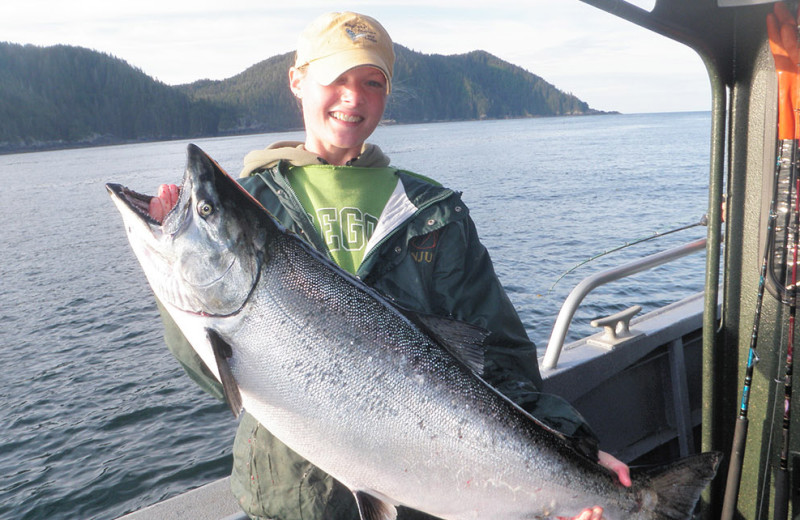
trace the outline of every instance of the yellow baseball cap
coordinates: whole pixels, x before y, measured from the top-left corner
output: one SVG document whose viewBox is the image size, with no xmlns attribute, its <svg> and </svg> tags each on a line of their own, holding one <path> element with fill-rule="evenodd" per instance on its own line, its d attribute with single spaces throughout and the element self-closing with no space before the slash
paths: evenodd
<svg viewBox="0 0 800 520">
<path fill-rule="evenodd" d="M 321 16 L 311 22 L 301 34 L 298 43 L 295 67 L 308 66 L 308 72 L 320 85 L 329 85 L 345 72 L 359 66 L 368 65 L 381 69 L 387 81 L 387 95 L 391 90 L 391 82 L 395 57 L 392 41 L 389 35 L 380 23 L 372 17 L 351 12 L 333 12 Z"/>
</svg>

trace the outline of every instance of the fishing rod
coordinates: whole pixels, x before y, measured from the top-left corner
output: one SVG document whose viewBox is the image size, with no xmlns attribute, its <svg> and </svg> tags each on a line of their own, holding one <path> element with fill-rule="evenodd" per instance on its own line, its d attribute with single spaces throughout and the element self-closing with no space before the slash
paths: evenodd
<svg viewBox="0 0 800 520">
<path fill-rule="evenodd" d="M 779 461 L 779 465 L 775 479 L 775 497 L 774 520 L 785 520 L 788 516 L 789 489 L 788 468 L 789 442 L 791 419 L 792 380 L 793 372 L 793 349 L 796 308 L 798 240 L 798 225 L 800 225 L 800 179 L 797 175 L 797 163 L 794 162 L 792 185 L 794 189 L 794 217 L 793 221 L 794 233 L 792 251 L 792 264 L 790 281 L 786 285 L 787 294 L 789 298 L 789 313 L 784 380 L 784 405 L 782 427 L 782 444 Z M 797 141 L 795 141 L 794 151 L 797 152 Z"/>
<path fill-rule="evenodd" d="M 756 299 L 756 305 L 742 392 L 742 396 L 739 411 L 736 422 L 721 516 L 721 520 L 732 520 L 738 499 L 742 464 L 749 421 L 748 416 L 750 392 L 755 365 L 758 361 L 757 347 L 761 314 L 768 261 L 772 244 L 772 238 L 774 225 L 777 218 L 776 205 L 777 190 L 774 190 L 770 206 L 767 224 L 765 249 L 761 267 Z M 782 163 L 787 162 L 782 153 L 784 146 L 780 146 L 778 150 L 779 159 L 775 171 L 776 186 Z"/>
<path fill-rule="evenodd" d="M 788 298 L 789 314 L 784 379 L 783 417 L 781 432 L 782 442 L 777 470 L 775 476 L 775 489 L 773 515 L 774 520 L 786 520 L 788 516 L 789 491 L 788 458 L 790 436 L 793 365 L 793 348 L 796 307 L 797 263 L 800 216 L 800 180 L 798 176 L 798 133 L 800 126 L 797 108 L 793 106 L 793 96 L 796 100 L 798 84 L 800 80 L 800 53 L 798 53 L 798 29 L 797 20 L 783 4 L 776 4 L 774 10 L 775 16 L 772 20 L 780 23 L 780 31 L 775 35 L 775 25 L 768 19 L 768 31 L 771 49 L 776 56 L 776 69 L 785 69 L 779 73 L 779 91 L 789 99 L 781 99 L 779 93 L 779 127 L 781 117 L 792 123 L 792 135 L 779 135 L 785 142 L 788 137 L 791 144 L 791 158 L 790 162 L 785 233 L 785 249 L 781 254 L 786 264 L 789 258 L 789 234 L 792 230 L 792 257 L 791 276 L 787 268 L 784 278 L 784 287 Z M 779 130 L 779 134 L 787 134 L 787 130 Z M 782 47 L 776 46 L 779 37 Z M 793 209 L 795 218 L 790 219 Z M 788 60 L 784 61 L 782 51 Z"/>
<path fill-rule="evenodd" d="M 759 361 L 757 348 L 766 276 L 774 238 L 773 233 L 777 216 L 778 185 L 782 172 L 792 168 L 794 145 L 794 121 L 790 97 L 793 77 L 791 73 L 796 66 L 789 57 L 780 35 L 780 27 L 786 20 L 787 9 L 781 4 L 776 4 L 775 13 L 767 15 L 767 26 L 771 51 L 775 60 L 778 79 L 778 132 L 777 159 L 774 170 L 773 187 L 767 222 L 764 251 L 760 272 L 752 330 L 743 384 L 741 401 L 735 426 L 721 516 L 721 520 L 732 520 L 737 506 L 746 441 L 749 422 L 748 415 L 750 394 L 755 364 Z M 777 6 L 782 5 L 784 12 Z"/>
<path fill-rule="evenodd" d="M 767 16 L 767 26 L 770 48 L 774 58 L 778 82 L 778 132 L 777 159 L 774 171 L 773 187 L 768 216 L 763 259 L 761 267 L 756 299 L 755 313 L 742 391 L 742 397 L 735 427 L 722 510 L 721 520 L 732 520 L 736 507 L 738 498 L 744 454 L 749 423 L 748 414 L 750 393 L 755 365 L 758 361 L 757 346 L 766 276 L 774 239 L 774 230 L 777 214 L 778 185 L 782 173 L 793 169 L 796 149 L 794 116 L 791 101 L 791 93 L 797 74 L 797 60 L 793 60 L 789 54 L 787 48 L 797 49 L 795 35 L 793 46 L 789 38 L 781 39 L 781 28 L 794 26 L 796 35 L 796 24 L 793 17 L 782 3 L 776 3 L 774 13 Z"/>
<path fill-rule="evenodd" d="M 706 226 L 708 223 L 707 215 L 703 215 L 699 221 L 695 223 L 683 226 L 663 232 L 656 232 L 651 235 L 628 242 L 626 242 L 619 246 L 609 249 L 580 262 L 560 275 L 551 286 L 548 290 L 547 295 L 551 292 L 560 280 L 580 267 L 592 261 L 609 254 L 626 248 L 635 245 L 657 238 L 688 229 L 699 226 Z"/>
</svg>

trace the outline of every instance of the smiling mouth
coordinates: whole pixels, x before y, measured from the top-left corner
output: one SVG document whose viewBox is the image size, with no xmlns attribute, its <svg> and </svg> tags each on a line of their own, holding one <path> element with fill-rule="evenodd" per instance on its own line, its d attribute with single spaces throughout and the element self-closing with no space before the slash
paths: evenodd
<svg viewBox="0 0 800 520">
<path fill-rule="evenodd" d="M 364 120 L 364 118 L 360 116 L 354 115 L 349 115 L 339 112 L 331 112 L 331 115 L 333 118 L 343 122 L 350 123 L 358 123 Z"/>
</svg>

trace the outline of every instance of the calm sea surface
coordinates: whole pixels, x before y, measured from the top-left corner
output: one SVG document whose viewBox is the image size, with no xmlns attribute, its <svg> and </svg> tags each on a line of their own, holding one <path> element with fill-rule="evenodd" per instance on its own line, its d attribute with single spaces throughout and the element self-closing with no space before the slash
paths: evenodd
<svg viewBox="0 0 800 520">
<path fill-rule="evenodd" d="M 112 518 L 228 474 L 235 422 L 224 406 L 199 391 L 165 349 L 153 297 L 124 235 L 121 219 L 104 189 L 105 182 L 118 182 L 151 194 L 161 182 L 180 182 L 187 141 L 168 142 L 0 156 L 0 203 L 7 223 L 0 227 L 0 364 L 3 368 L 0 404 L 0 519 L 42 519 Z M 699 221 L 707 209 L 709 113 L 676 113 L 495 121 L 382 127 L 373 137 L 396 165 L 422 173 L 462 191 L 499 274 L 532 337 L 541 348 L 546 345 L 557 312 L 566 294 L 584 277 L 629 259 L 706 236 L 701 226 L 634 246 L 583 265 L 548 291 L 561 274 L 582 261 L 624 243 Z M 567 340 L 593 333 L 587 322 L 638 303 L 647 311 L 702 290 L 704 259 L 702 253 L 605 287 L 586 297 Z M 301 139 L 299 132 L 194 141 L 231 172 L 238 173 L 244 153 L 282 139 Z"/>
</svg>

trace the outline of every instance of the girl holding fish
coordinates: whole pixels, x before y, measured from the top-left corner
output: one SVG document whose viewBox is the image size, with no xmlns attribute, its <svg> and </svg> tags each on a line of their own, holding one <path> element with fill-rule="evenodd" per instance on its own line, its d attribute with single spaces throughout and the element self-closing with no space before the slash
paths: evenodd
<svg viewBox="0 0 800 520">
<path fill-rule="evenodd" d="M 329 13 L 313 21 L 300 36 L 295 66 L 289 70 L 289 86 L 301 105 L 306 133 L 304 142 L 280 142 L 247 155 L 240 183 L 277 218 L 338 264 L 406 309 L 455 318 L 488 330 L 483 379 L 553 429 L 581 443 L 626 486 L 631 486 L 626 464 L 597 449 L 597 439 L 572 406 L 554 396 L 542 394 L 536 351 L 495 273 L 488 253 L 479 240 L 475 226 L 458 194 L 422 176 L 392 167 L 388 157 L 375 145 L 365 143 L 381 120 L 392 85 L 394 58 L 393 43 L 384 28 L 373 18 L 353 13 Z M 248 414 L 244 415 L 235 440 L 232 488 L 244 510 L 253 518 L 350 520 L 360 517 L 350 491 L 281 443 Z M 162 312 L 167 330 L 165 336 L 169 347 L 189 373 L 200 385 L 219 397 L 218 383 L 210 376 L 167 315 Z M 160 221 L 178 200 L 178 187 L 164 184 L 150 203 L 150 216 Z M 581 511 L 576 520 L 602 519 L 603 508 L 598 506 Z M 401 508 L 399 519 L 423 519 L 431 516 Z"/>
</svg>

